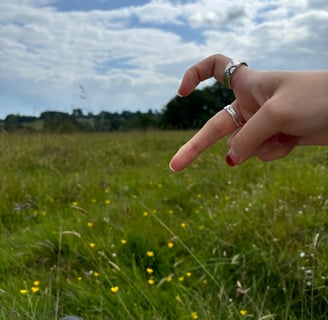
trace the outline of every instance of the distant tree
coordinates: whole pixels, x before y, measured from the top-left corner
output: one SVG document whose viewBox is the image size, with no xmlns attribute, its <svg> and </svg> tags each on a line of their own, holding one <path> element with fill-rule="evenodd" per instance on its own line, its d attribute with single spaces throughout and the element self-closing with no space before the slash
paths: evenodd
<svg viewBox="0 0 328 320">
<path fill-rule="evenodd" d="M 45 120 L 50 120 L 48 119 L 55 120 L 62 120 L 70 118 L 70 115 L 67 113 L 56 111 L 44 111 L 46 112 L 42 112 L 40 116 L 40 119 Z"/>
<path fill-rule="evenodd" d="M 128 121 L 134 120 L 137 116 L 136 113 L 128 111 L 122 111 L 121 115 L 123 119 L 127 120 Z"/>
<path fill-rule="evenodd" d="M 234 100 L 233 92 L 225 88 L 218 82 L 213 85 L 205 88 L 202 90 L 195 90 L 188 96 L 183 98 L 176 96 L 166 105 L 163 111 L 160 123 L 162 128 L 187 129 L 192 129 L 201 127 L 206 121 L 227 104 Z"/>
<path fill-rule="evenodd" d="M 3 123 L 3 129 L 9 132 L 23 131 L 24 132 L 32 132 L 36 130 L 30 125 L 38 119 L 36 118 L 37 117 L 16 115 L 10 114 L 5 119 Z"/>
<path fill-rule="evenodd" d="M 152 110 L 150 110 L 146 113 L 138 112 L 136 114 L 136 118 L 134 122 L 134 127 L 137 129 L 148 130 L 146 129 L 154 128 L 158 126 L 158 120 L 156 114 L 153 113 Z"/>
<path fill-rule="evenodd" d="M 4 130 L 8 131 L 9 132 L 13 132 L 23 128 L 21 121 L 19 120 L 20 116 L 11 114 L 7 116 L 4 121 Z"/>
<path fill-rule="evenodd" d="M 94 117 L 95 125 L 95 130 L 100 132 L 103 131 L 110 131 L 110 125 L 111 113 L 102 111 L 98 115 Z"/>
<path fill-rule="evenodd" d="M 77 131 L 81 131 L 81 126 L 72 116 L 67 113 L 60 112 L 54 111 L 46 111 L 41 114 L 40 117 L 44 122 L 43 123 L 43 132 L 60 133 L 73 132 Z"/>
<path fill-rule="evenodd" d="M 76 118 L 83 118 L 84 115 L 83 114 L 82 110 L 79 108 L 75 108 L 77 109 L 73 109 L 72 114 L 73 117 Z"/>
</svg>

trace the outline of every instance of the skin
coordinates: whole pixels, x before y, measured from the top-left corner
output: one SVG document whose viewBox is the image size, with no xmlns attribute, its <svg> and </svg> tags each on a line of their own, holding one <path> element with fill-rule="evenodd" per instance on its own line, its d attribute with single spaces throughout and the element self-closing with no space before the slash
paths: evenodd
<svg viewBox="0 0 328 320">
<path fill-rule="evenodd" d="M 228 165 L 238 165 L 255 156 L 264 161 L 272 161 L 286 156 L 298 145 L 328 145 L 328 71 L 288 71 L 260 72 L 240 64 L 231 77 L 231 86 L 234 92 L 236 99 L 231 105 L 245 123 L 241 128 L 237 128 L 228 112 L 222 110 L 215 115 L 187 142 L 179 149 L 170 162 L 170 168 L 174 171 L 179 171 L 184 169 L 207 148 L 225 136 L 231 135 L 228 141 L 229 150 L 226 157 Z M 201 81 L 213 77 L 222 83 L 225 66 L 232 59 L 220 54 L 216 54 L 205 59 L 188 69 L 184 75 L 178 90 L 178 95 L 183 96 L 189 95 Z"/>
</svg>

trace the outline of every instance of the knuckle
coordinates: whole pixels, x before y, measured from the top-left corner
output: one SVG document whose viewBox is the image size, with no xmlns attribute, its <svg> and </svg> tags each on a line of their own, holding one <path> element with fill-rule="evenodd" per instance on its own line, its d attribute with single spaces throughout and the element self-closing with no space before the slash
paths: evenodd
<svg viewBox="0 0 328 320">
<path fill-rule="evenodd" d="M 226 130 L 226 123 L 222 123 L 222 121 L 218 121 L 219 117 L 219 113 L 218 113 L 215 115 L 206 122 L 204 126 L 204 129 L 212 134 L 220 137 L 224 135 L 224 133 Z"/>
</svg>

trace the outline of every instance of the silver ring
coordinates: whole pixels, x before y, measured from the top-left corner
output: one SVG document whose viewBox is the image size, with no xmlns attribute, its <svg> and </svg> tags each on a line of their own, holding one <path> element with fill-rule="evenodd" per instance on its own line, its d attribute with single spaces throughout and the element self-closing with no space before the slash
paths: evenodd
<svg viewBox="0 0 328 320">
<path fill-rule="evenodd" d="M 232 119 L 237 127 L 238 128 L 242 127 L 244 123 L 239 117 L 239 116 L 236 111 L 235 111 L 231 105 L 226 105 L 228 106 L 224 107 L 224 111 L 225 109 L 228 113 L 232 118 Z"/>
<path fill-rule="evenodd" d="M 226 66 L 224 71 L 223 82 L 224 86 L 229 89 L 231 89 L 231 78 L 233 74 L 240 65 L 243 65 L 248 66 L 246 62 L 235 60 L 230 60 Z"/>
</svg>

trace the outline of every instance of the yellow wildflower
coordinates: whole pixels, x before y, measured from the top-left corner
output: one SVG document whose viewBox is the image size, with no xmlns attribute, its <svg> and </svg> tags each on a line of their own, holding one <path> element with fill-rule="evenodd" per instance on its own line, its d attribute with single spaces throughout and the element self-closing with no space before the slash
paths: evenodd
<svg viewBox="0 0 328 320">
<path fill-rule="evenodd" d="M 111 202 L 111 200 L 107 199 L 103 202 L 107 205 L 109 205 Z"/>
<path fill-rule="evenodd" d="M 152 274 L 153 273 L 153 269 L 151 268 L 146 268 L 146 272 L 149 274 Z"/>
<path fill-rule="evenodd" d="M 144 211 L 143 214 L 144 217 L 148 216 L 148 212 L 146 211 Z"/>
<path fill-rule="evenodd" d="M 149 280 L 148 278 L 148 283 L 149 285 L 153 285 L 155 283 L 154 279 L 150 278 Z"/>
<path fill-rule="evenodd" d="M 88 222 L 87 225 L 88 227 L 92 228 L 94 225 L 94 223 L 92 222 Z"/>
<path fill-rule="evenodd" d="M 177 279 L 181 282 L 185 281 L 184 280 L 184 277 L 182 276 L 181 276 Z"/>
<path fill-rule="evenodd" d="M 37 287 L 38 286 L 40 285 L 40 281 L 38 280 L 37 280 L 33 282 L 33 285 Z"/>
<path fill-rule="evenodd" d="M 174 243 L 170 241 L 170 243 L 169 241 L 167 245 L 168 247 L 168 248 L 172 249 L 174 247 Z"/>
<path fill-rule="evenodd" d="M 119 287 L 117 286 L 113 286 L 115 287 L 111 287 L 111 289 L 110 289 L 112 293 L 116 293 L 114 294 L 118 293 L 119 289 Z"/>
<path fill-rule="evenodd" d="M 35 293 L 39 292 L 40 288 L 39 290 L 39 287 L 34 287 L 34 285 L 31 289 L 33 293 Z"/>
<path fill-rule="evenodd" d="M 147 256 L 150 257 L 154 257 L 154 252 L 152 251 L 147 251 Z"/>
<path fill-rule="evenodd" d="M 186 228 L 186 223 L 182 223 L 179 225 L 183 228 Z"/>
<path fill-rule="evenodd" d="M 190 272 L 186 272 L 186 276 L 189 277 L 191 277 L 192 273 Z"/>
<path fill-rule="evenodd" d="M 99 277 L 100 273 L 99 272 L 95 272 L 93 273 L 94 277 Z"/>
<path fill-rule="evenodd" d="M 121 239 L 121 244 L 123 245 L 127 243 L 127 240 L 123 239 Z"/>
<path fill-rule="evenodd" d="M 247 315 L 247 310 L 242 309 L 241 311 L 240 309 L 240 315 L 245 316 Z"/>
<path fill-rule="evenodd" d="M 171 276 L 167 276 L 166 279 L 167 282 L 171 282 L 172 280 L 172 276 L 170 275 Z"/>
<path fill-rule="evenodd" d="M 198 319 L 198 315 L 197 312 L 192 312 L 191 316 L 193 320 L 194 319 Z"/>
<path fill-rule="evenodd" d="M 73 206 L 78 206 L 78 202 L 76 201 L 74 201 L 70 204 Z"/>
<path fill-rule="evenodd" d="M 20 292 L 22 294 L 27 294 L 28 292 L 29 291 L 25 289 L 21 289 Z"/>
<path fill-rule="evenodd" d="M 92 243 L 89 243 L 90 248 L 94 248 L 95 247 L 95 243 L 91 242 Z"/>
</svg>

